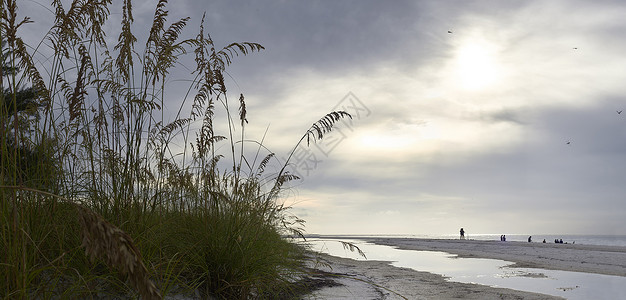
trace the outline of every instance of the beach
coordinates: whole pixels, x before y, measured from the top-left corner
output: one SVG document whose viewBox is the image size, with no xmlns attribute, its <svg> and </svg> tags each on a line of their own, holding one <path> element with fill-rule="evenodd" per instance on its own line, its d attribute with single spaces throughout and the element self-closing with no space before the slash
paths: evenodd
<svg viewBox="0 0 626 300">
<path fill-rule="evenodd" d="M 562 299 L 554 296 L 520 291 L 510 289 L 489 287 L 485 285 L 451 282 L 443 276 L 406 268 L 398 268 L 385 261 L 356 260 L 325 255 L 320 255 L 322 259 L 327 260 L 331 268 L 318 264 L 317 269 L 334 273 L 333 279 L 341 285 L 319 289 L 306 299 L 451 299 L 455 298 L 470 299 Z M 626 277 L 626 247 L 567 244 L 487 241 L 401 238 L 370 238 L 358 237 L 358 239 L 372 243 L 391 246 L 406 250 L 429 251 L 440 251 L 458 255 L 459 257 L 497 259 L 513 262 L 513 267 L 569 271 L 619 276 Z M 350 239 L 350 237 L 343 237 L 340 239 Z"/>
</svg>

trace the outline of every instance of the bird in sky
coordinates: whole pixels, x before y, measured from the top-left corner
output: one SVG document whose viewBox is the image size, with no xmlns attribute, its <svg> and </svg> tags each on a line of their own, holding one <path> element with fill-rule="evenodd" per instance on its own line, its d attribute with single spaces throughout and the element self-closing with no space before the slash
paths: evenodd
<svg viewBox="0 0 626 300">
<path fill-rule="evenodd" d="M 450 30 L 448 30 L 447 33 L 450 34 L 453 32 Z"/>
<path fill-rule="evenodd" d="M 569 141 L 567 141 L 566 144 L 569 145 L 572 143 Z"/>
<path fill-rule="evenodd" d="M 616 111 L 618 113 L 616 114 L 621 114 L 622 112 L 622 110 Z"/>
</svg>

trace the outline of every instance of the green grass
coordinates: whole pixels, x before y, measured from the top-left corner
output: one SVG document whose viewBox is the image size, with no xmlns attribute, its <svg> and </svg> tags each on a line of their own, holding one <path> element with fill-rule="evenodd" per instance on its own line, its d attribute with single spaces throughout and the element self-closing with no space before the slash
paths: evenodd
<svg viewBox="0 0 626 300">
<path fill-rule="evenodd" d="M 263 50 L 261 44 L 244 42 L 217 47 L 201 25 L 195 38 L 180 40 L 189 18 L 167 24 L 166 0 L 157 4 L 149 37 L 139 42 L 132 32 L 133 12 L 129 1 L 124 1 L 123 7 L 111 7 L 108 1 L 74 1 L 70 7 L 53 2 L 55 23 L 39 45 L 25 45 L 19 34 L 28 23 L 15 18 L 16 1 L 2 0 L 2 68 L 0 117 L 0 299 L 95 298 L 108 295 L 157 299 L 169 294 L 200 292 L 205 297 L 236 299 L 288 297 L 293 292 L 293 282 L 305 272 L 306 250 L 299 241 L 287 237 L 301 234 L 303 221 L 289 214 L 280 201 L 284 184 L 295 177 L 285 170 L 288 162 L 281 164 L 260 144 L 249 150 L 244 142 L 247 117 L 245 96 L 238 94 L 236 103 L 230 103 L 224 76 L 225 70 L 234 58 Z M 339 119 L 350 116 L 344 112 L 331 112 L 313 125 L 295 145 L 323 137 Z M 189 83 L 186 95 L 172 95 L 169 74 L 178 69 L 188 70 L 181 62 L 197 64 L 188 78 L 175 78 Z M 107 45 L 102 29 L 112 9 L 123 16 L 116 45 Z M 171 98 L 182 98 L 176 116 L 166 115 L 164 106 L 172 107 Z M 278 174 L 264 174 L 269 164 L 277 165 Z M 224 133 L 215 132 L 217 123 L 227 125 Z M 26 86 L 32 87 L 33 95 L 22 93 Z M 255 153 L 254 157 L 245 157 L 245 153 Z"/>
</svg>

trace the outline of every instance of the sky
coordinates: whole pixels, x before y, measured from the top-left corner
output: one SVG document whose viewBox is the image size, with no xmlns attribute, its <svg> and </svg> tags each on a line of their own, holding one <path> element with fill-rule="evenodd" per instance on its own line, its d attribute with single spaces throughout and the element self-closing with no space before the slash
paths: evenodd
<svg viewBox="0 0 626 300">
<path fill-rule="evenodd" d="M 345 110 L 353 115 L 353 120 L 341 124 L 321 142 L 297 149 L 291 170 L 302 178 L 292 183 L 283 200 L 292 213 L 306 221 L 306 233 L 329 234 L 456 234 L 462 226 L 469 235 L 483 233 L 508 234 L 626 234 L 626 111 L 626 79 L 626 2 L 601 0 L 506 1 L 280 1 L 177 0 L 169 3 L 170 23 L 188 15 L 191 19 L 186 29 L 190 37 L 197 34 L 202 14 L 206 12 L 205 28 L 219 47 L 234 42 L 259 42 L 266 50 L 236 58 L 228 70 L 231 98 L 245 94 L 248 113 L 247 138 L 260 140 L 280 158 L 285 158 L 311 124 L 332 110 Z M 51 18 L 42 1 L 22 1 L 21 13 L 35 20 L 22 33 L 36 40 Z M 156 1 L 135 2 L 135 29 L 141 44 L 141 32 L 149 28 Z M 111 8 L 111 31 L 119 30 L 121 5 Z M 179 105 L 174 97 L 165 112 L 175 113 Z M 118 32 L 108 36 L 114 41 Z"/>
</svg>

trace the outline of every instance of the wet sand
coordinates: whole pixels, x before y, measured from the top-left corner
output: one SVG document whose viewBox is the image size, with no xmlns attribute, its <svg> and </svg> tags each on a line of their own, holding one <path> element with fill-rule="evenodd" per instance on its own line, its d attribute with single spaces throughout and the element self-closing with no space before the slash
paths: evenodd
<svg viewBox="0 0 626 300">
<path fill-rule="evenodd" d="M 324 266 L 318 266 L 317 269 L 333 273 L 331 277 L 340 285 L 318 289 L 302 299 L 410 299 L 483 299 L 487 300 L 498 299 L 529 299 L 533 300 L 562 299 L 562 298 L 546 295 L 501 288 L 495 288 L 482 285 L 451 282 L 447 281 L 445 277 L 427 272 L 419 272 L 411 269 L 394 267 L 389 262 L 381 261 L 360 261 L 321 254 L 321 257 L 331 265 L 332 269 Z"/>
<path fill-rule="evenodd" d="M 316 266 L 320 270 L 333 272 L 335 281 L 343 285 L 323 288 L 310 295 L 306 299 L 515 299 L 562 299 L 557 297 L 502 288 L 495 288 L 482 285 L 450 282 L 440 275 L 391 266 L 390 262 L 354 260 L 325 255 L 321 255 L 322 259 L 328 261 L 332 269 L 322 265 Z M 626 247 L 563 244 L 461 240 L 446 240 L 428 239 L 341 237 L 341 239 L 357 239 L 407 250 L 443 251 L 465 257 L 498 259 L 514 262 L 513 267 L 523 267 L 582 272 L 622 276 L 626 276 Z"/>
<path fill-rule="evenodd" d="M 363 240 L 382 245 L 394 246 L 400 249 L 411 250 L 441 251 L 465 257 L 497 259 L 514 262 L 513 267 L 540 268 L 545 269 L 582 272 L 621 276 L 626 276 L 626 247 L 567 244 L 543 243 L 485 241 L 469 240 L 407 239 L 403 238 L 372 238 Z"/>
</svg>

